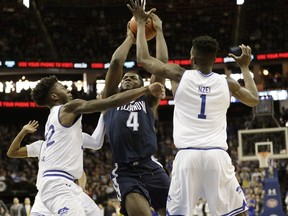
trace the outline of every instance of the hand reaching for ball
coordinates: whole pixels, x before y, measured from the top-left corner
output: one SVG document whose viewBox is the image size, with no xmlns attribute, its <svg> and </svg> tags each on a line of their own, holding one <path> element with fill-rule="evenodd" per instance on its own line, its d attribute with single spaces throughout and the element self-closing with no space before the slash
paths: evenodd
<svg viewBox="0 0 288 216">
<path fill-rule="evenodd" d="M 156 31 L 154 27 L 153 21 L 151 17 L 149 17 L 146 22 L 145 26 L 145 30 L 146 40 L 148 41 L 152 39 L 156 36 Z M 137 22 L 134 16 L 133 16 L 129 22 L 129 28 L 134 35 L 136 39 L 137 31 Z"/>
<path fill-rule="evenodd" d="M 162 31 L 162 20 L 154 13 L 152 13 L 150 17 L 151 17 L 153 26 L 157 33 L 157 31 Z"/>
<path fill-rule="evenodd" d="M 132 5 L 127 4 L 127 6 L 133 15 L 133 17 L 131 18 L 129 27 L 136 37 L 137 33 L 137 22 L 145 23 L 145 32 L 147 41 L 150 40 L 155 37 L 156 33 L 156 30 L 154 29 L 153 22 L 151 15 L 156 9 L 154 8 L 150 10 L 147 13 L 145 10 L 146 0 L 130 0 L 130 4 Z"/>
</svg>

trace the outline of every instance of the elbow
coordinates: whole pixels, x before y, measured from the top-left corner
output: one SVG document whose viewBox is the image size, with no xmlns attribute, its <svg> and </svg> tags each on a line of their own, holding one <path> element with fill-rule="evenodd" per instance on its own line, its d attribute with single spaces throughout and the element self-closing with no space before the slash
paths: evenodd
<svg viewBox="0 0 288 216">
<path fill-rule="evenodd" d="M 246 104 L 251 107 L 254 107 L 258 105 L 259 103 L 259 97 L 255 98 L 257 97 L 253 98 L 254 99 L 248 102 L 250 103 Z"/>
<path fill-rule="evenodd" d="M 137 63 L 141 65 L 143 65 L 144 61 L 144 59 L 141 55 L 137 55 Z"/>
<path fill-rule="evenodd" d="M 137 62 L 142 65 L 145 64 L 145 61 L 146 63 L 149 58 L 149 55 L 146 54 L 141 52 L 137 52 L 137 56 L 136 54 L 137 58 Z"/>
<path fill-rule="evenodd" d="M 160 58 L 158 59 L 164 63 L 168 63 L 168 59 L 169 61 L 168 57 L 162 57 L 164 58 Z"/>
<path fill-rule="evenodd" d="M 146 68 L 149 63 L 148 58 L 146 58 L 142 56 L 137 56 L 137 63 L 140 64 L 145 70 L 145 66 Z"/>
<path fill-rule="evenodd" d="M 12 153 L 14 152 L 9 151 L 8 150 L 7 155 L 9 158 L 14 158 L 16 156 Z"/>
<path fill-rule="evenodd" d="M 255 101 L 254 106 L 257 106 L 259 103 L 259 97 L 257 97 L 256 99 L 255 97 Z"/>
</svg>

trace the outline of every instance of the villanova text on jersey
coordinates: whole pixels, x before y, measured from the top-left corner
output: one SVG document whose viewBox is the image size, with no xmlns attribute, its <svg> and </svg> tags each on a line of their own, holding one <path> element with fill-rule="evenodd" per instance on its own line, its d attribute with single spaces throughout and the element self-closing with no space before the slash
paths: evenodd
<svg viewBox="0 0 288 216">
<path fill-rule="evenodd" d="M 129 103 L 131 104 L 127 104 L 120 107 L 117 107 L 117 110 L 122 110 L 131 111 L 129 112 L 134 111 L 142 110 L 146 113 L 147 113 L 146 108 L 145 102 L 143 101 L 133 101 L 131 102 Z"/>
</svg>

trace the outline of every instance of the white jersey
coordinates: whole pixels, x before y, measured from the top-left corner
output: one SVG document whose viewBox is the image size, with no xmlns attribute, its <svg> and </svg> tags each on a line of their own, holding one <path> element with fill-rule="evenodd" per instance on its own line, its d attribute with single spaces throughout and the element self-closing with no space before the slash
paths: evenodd
<svg viewBox="0 0 288 216">
<path fill-rule="evenodd" d="M 41 163 L 40 162 L 41 147 L 45 145 L 45 141 L 43 140 L 39 140 L 27 145 L 26 144 L 27 150 L 27 156 L 30 157 L 37 157 L 38 159 L 38 173 L 37 175 L 36 186 L 39 191 L 40 183 L 41 185 L 41 181 L 43 174 L 43 167 Z"/>
<path fill-rule="evenodd" d="M 90 149 L 97 150 L 101 149 L 103 145 L 106 131 L 105 126 L 104 119 L 104 115 L 101 113 L 97 126 L 94 131 L 92 135 L 90 135 L 86 133 L 82 133 L 83 137 L 83 147 L 86 148 Z"/>
<path fill-rule="evenodd" d="M 32 143 L 28 145 L 26 145 L 27 149 L 27 156 L 30 157 L 37 157 L 39 161 L 38 166 L 38 172 L 36 184 L 37 189 L 39 190 L 43 174 L 43 167 L 41 162 L 40 164 L 41 152 L 42 145 L 43 147 L 46 145 L 44 140 L 40 140 Z M 101 210 L 100 209 L 92 199 L 83 191 L 81 187 L 77 186 L 79 187 L 76 187 L 79 192 L 79 200 L 82 204 L 84 207 L 84 211 L 85 209 L 86 216 L 100 216 L 101 214 Z M 37 193 L 31 210 L 31 216 L 33 215 L 37 215 L 53 216 L 53 215 L 46 207 L 43 203 L 40 197 L 39 193 Z M 84 148 L 94 146 L 99 146 L 98 141 L 91 137 L 91 139 L 83 139 L 83 146 Z M 90 135 L 82 133 L 83 136 L 90 136 Z M 101 137 L 101 135 L 99 132 L 98 136 Z"/>
<path fill-rule="evenodd" d="M 44 169 L 44 177 L 49 176 L 66 175 L 67 178 L 80 178 L 83 172 L 83 160 L 82 137 L 82 123 L 81 125 L 82 115 L 77 120 L 72 126 L 68 127 L 63 126 L 59 121 L 60 109 L 62 105 L 52 107 L 45 126 L 45 136 L 46 144 L 42 151 L 40 160 L 43 165 Z"/>
<path fill-rule="evenodd" d="M 222 148 L 226 150 L 228 148 L 226 140 L 227 139 L 226 130 L 226 113 L 230 103 L 230 94 L 227 81 L 224 76 L 212 72 L 209 74 L 204 74 L 197 70 L 186 70 L 183 75 L 178 87 L 175 95 L 174 122 L 174 126 L 173 133 L 175 146 L 178 148 Z"/>
</svg>

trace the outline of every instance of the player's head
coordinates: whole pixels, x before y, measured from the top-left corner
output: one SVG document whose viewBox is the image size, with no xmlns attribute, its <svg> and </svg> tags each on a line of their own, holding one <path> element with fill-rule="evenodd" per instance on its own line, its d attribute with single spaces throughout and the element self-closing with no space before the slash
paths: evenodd
<svg viewBox="0 0 288 216">
<path fill-rule="evenodd" d="M 190 54 L 190 59 L 193 66 L 210 66 L 214 64 L 218 49 L 218 44 L 217 40 L 209 36 L 199 36 L 194 39 Z"/>
<path fill-rule="evenodd" d="M 57 76 L 48 76 L 50 77 L 45 77 L 40 80 L 40 81 L 33 90 L 32 89 L 31 96 L 32 100 L 36 102 L 37 105 L 41 106 L 45 106 L 52 107 L 59 104 L 64 104 L 71 100 L 72 100 L 72 94 L 60 83 L 56 77 Z"/>
<path fill-rule="evenodd" d="M 132 89 L 138 88 L 144 85 L 144 83 L 142 77 L 135 71 L 128 71 L 130 72 L 126 72 L 122 78 L 121 84 L 120 86 L 120 90 L 123 91 L 129 90 Z"/>
</svg>

